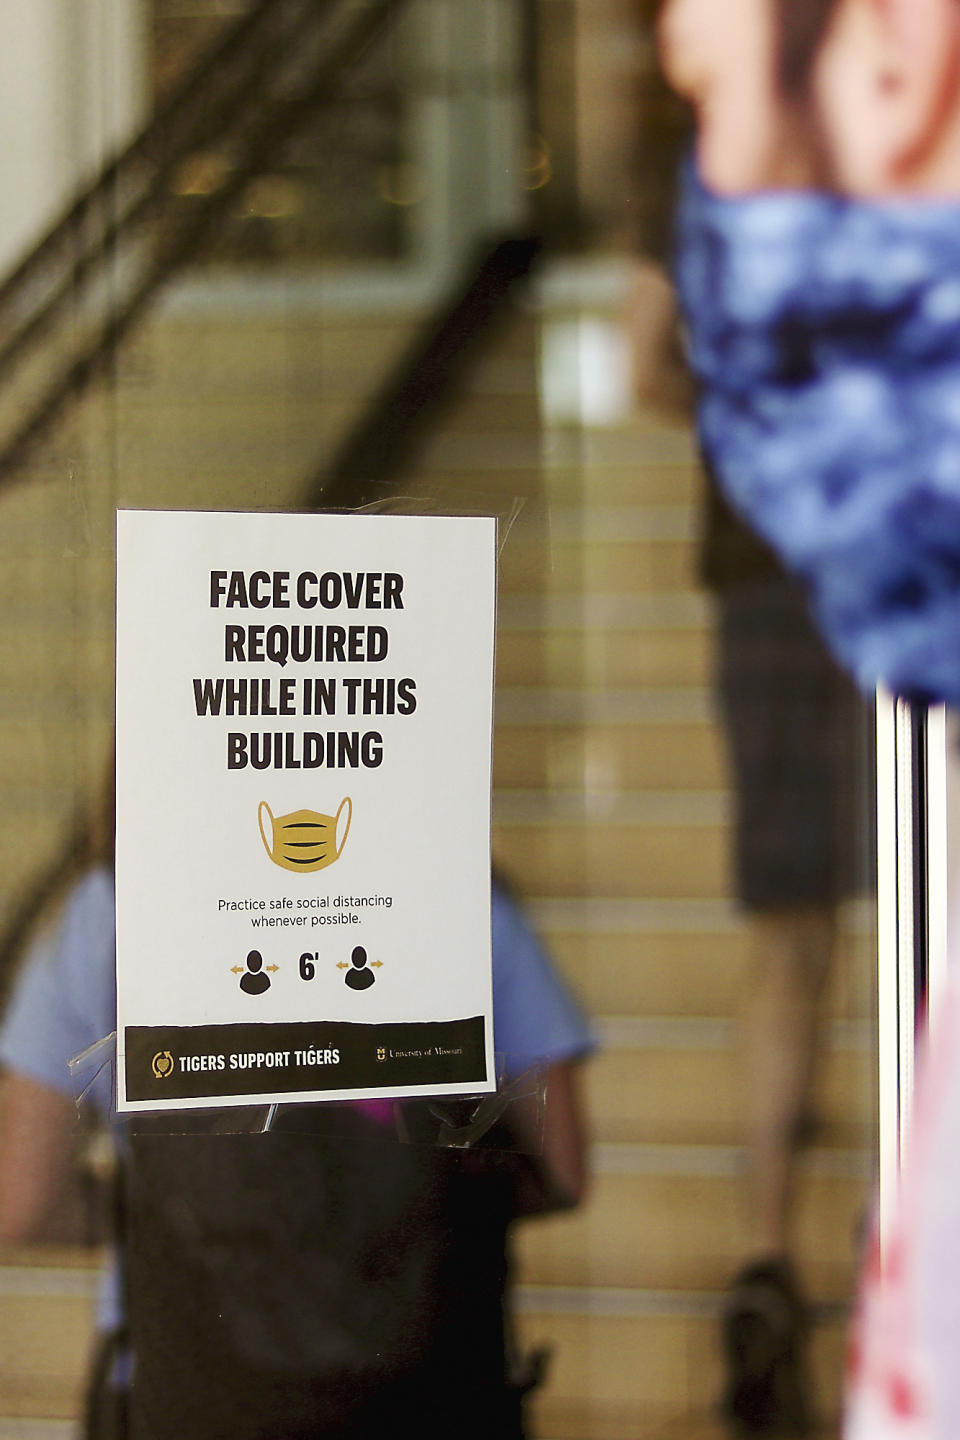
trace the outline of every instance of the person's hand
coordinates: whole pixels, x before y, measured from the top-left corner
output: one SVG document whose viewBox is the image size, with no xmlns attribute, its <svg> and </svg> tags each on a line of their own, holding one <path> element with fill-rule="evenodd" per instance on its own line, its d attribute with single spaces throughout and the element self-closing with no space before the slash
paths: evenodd
<svg viewBox="0 0 960 1440">
<path fill-rule="evenodd" d="M 765 188 L 812 185 L 816 179 L 815 147 L 777 85 L 775 9 L 770 0 L 669 0 L 659 13 L 658 36 L 661 63 L 668 82 L 693 108 L 697 124 L 697 156 L 701 176 L 711 189 L 727 194 L 741 194 Z"/>
<path fill-rule="evenodd" d="M 659 21 L 660 55 L 667 79 L 696 111 L 698 167 L 707 186 L 723 194 L 742 194 L 762 189 L 815 187 L 863 197 L 906 195 L 960 196 L 960 4 L 951 0 L 772 0 L 666 0 Z"/>
<path fill-rule="evenodd" d="M 8 1072 L 0 1076 L 0 1244 L 17 1245 L 32 1239 L 60 1194 L 69 1168 L 71 1149 L 77 1122 L 76 1108 L 68 1097 L 21 1074 Z"/>
<path fill-rule="evenodd" d="M 637 261 L 626 299 L 625 315 L 630 346 L 632 392 L 638 401 L 666 419 L 688 420 L 692 413 L 694 400 L 692 380 L 684 358 L 680 332 L 680 324 L 674 288 L 663 268 L 649 261 Z"/>
</svg>

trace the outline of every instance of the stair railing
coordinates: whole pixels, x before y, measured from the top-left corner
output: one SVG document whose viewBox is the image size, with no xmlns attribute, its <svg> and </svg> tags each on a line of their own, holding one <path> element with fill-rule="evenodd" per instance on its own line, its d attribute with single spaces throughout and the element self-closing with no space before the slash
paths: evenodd
<svg viewBox="0 0 960 1440">
<path fill-rule="evenodd" d="M 188 87 L 180 86 L 163 110 L 77 201 L 0 288 L 0 328 L 13 322 L 15 327 L 0 347 L 0 380 L 30 344 L 42 338 L 65 307 L 74 301 L 80 287 L 92 282 L 98 271 L 114 263 L 119 241 L 128 241 L 169 202 L 170 186 L 185 158 L 241 126 L 252 85 L 282 62 L 322 11 L 330 10 L 331 0 L 297 0 L 295 8 L 286 8 L 283 28 L 277 27 L 277 12 L 272 0 L 263 0 L 192 70 Z M 50 272 L 48 286 L 37 285 L 45 270 Z M 18 322 L 17 309 L 27 309 Z"/>
<path fill-rule="evenodd" d="M 52 370 L 0 440 L 0 488 L 16 481 L 30 452 L 68 405 L 107 367 L 116 348 L 174 276 L 195 259 L 252 179 L 269 168 L 280 147 L 335 97 L 340 80 L 403 9 L 408 0 L 371 0 L 360 11 L 352 0 L 289 0 L 281 6 L 262 0 L 228 38 L 208 54 L 177 93 L 186 96 L 184 118 L 168 113 L 163 125 L 154 122 L 69 211 L 0 291 L 0 311 L 23 312 L 0 352 L 0 374 L 49 332 L 56 317 L 84 286 L 90 292 L 96 271 L 108 263 L 118 291 L 111 288 L 106 318 L 78 334 L 74 354 L 61 364 L 57 345 Z M 232 161 L 220 185 L 196 197 L 169 235 L 157 240 L 154 224 L 142 239 L 145 219 L 156 222 L 170 202 L 170 181 L 178 166 L 201 145 L 210 145 L 217 137 L 229 149 Z M 199 104 L 194 93 L 209 78 L 212 89 L 211 103 Z M 61 272 L 46 288 L 38 281 L 46 266 Z M 144 161 L 153 152 L 149 180 L 135 179 Z M 115 208 L 108 203 L 114 190 L 132 192 Z M 229 64 L 223 76 L 216 74 L 226 51 Z M 78 233 L 81 239 L 76 257 L 71 253 Z M 255 76 L 256 104 L 249 103 Z M 112 212 L 96 224 L 100 210 Z"/>
</svg>

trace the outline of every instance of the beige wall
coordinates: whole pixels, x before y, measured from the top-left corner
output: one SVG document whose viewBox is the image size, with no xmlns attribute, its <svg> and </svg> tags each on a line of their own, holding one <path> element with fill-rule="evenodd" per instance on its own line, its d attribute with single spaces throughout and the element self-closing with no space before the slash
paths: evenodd
<svg viewBox="0 0 960 1440">
<path fill-rule="evenodd" d="M 144 4 L 135 0 L 0 0 L 0 22 L 4 39 L 0 52 L 0 177 L 0 274 L 5 273 L 44 230 L 84 179 L 94 173 L 119 142 L 130 135 L 144 109 L 147 53 Z"/>
</svg>

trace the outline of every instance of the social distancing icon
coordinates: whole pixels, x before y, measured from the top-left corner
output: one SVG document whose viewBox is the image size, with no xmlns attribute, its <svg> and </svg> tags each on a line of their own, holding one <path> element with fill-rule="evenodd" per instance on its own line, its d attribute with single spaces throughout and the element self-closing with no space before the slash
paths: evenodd
<svg viewBox="0 0 960 1440">
<path fill-rule="evenodd" d="M 266 801 L 260 803 L 258 815 L 261 836 L 266 851 L 275 864 L 294 872 L 310 872 L 325 868 L 339 859 L 347 840 L 352 820 L 352 800 L 346 796 L 333 816 L 305 809 L 275 817 Z"/>
<path fill-rule="evenodd" d="M 251 950 L 248 954 L 246 960 L 246 969 L 239 981 L 240 987 L 246 994 L 258 995 L 263 993 L 270 988 L 271 982 L 269 976 L 263 971 L 263 959 L 261 953 L 256 950 Z"/>
<path fill-rule="evenodd" d="M 373 972 L 374 968 L 382 968 L 382 962 L 378 961 L 369 962 L 366 949 L 358 945 L 353 949 L 349 966 L 344 962 L 338 962 L 338 968 L 348 971 L 344 977 L 345 984 L 351 989 L 359 991 L 366 990 L 375 983 L 376 977 Z"/>
<path fill-rule="evenodd" d="M 367 953 L 363 947 L 359 946 L 352 951 L 352 964 L 345 977 L 345 983 L 353 990 L 365 990 L 374 984 L 376 978 L 368 964 Z"/>
</svg>

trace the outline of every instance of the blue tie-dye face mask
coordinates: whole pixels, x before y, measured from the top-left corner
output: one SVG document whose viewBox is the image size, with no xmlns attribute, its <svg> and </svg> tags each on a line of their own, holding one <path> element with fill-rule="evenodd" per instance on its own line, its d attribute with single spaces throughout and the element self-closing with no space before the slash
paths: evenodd
<svg viewBox="0 0 960 1440">
<path fill-rule="evenodd" d="M 699 418 L 702 443 L 732 503 L 807 583 L 821 627 L 838 656 L 866 689 L 881 681 L 899 695 L 960 702 L 960 204 L 928 201 L 870 202 L 794 192 L 730 199 L 709 194 L 690 169 L 681 202 L 677 278 L 688 329 L 690 360 L 701 387 Z"/>
</svg>

